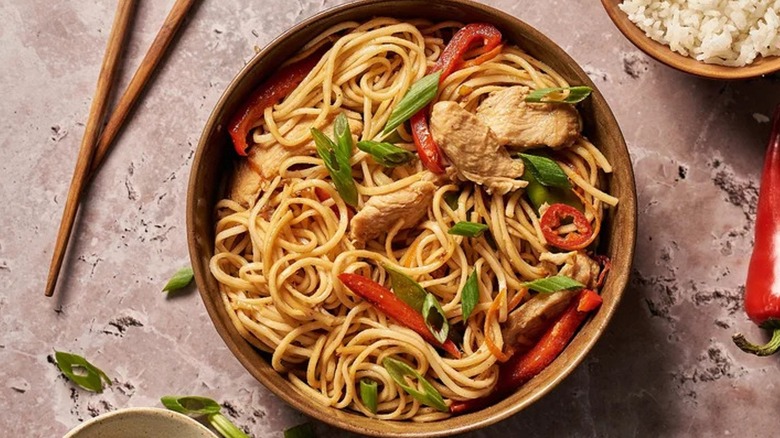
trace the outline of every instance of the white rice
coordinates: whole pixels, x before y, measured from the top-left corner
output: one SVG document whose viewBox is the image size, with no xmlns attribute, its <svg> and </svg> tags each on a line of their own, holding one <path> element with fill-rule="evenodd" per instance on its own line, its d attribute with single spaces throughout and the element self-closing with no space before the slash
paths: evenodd
<svg viewBox="0 0 780 438">
<path fill-rule="evenodd" d="M 674 51 L 707 63 L 735 66 L 742 66 L 752 63 L 757 56 L 780 56 L 780 0 L 624 0 L 620 7 L 636 25 L 651 38 L 670 47 Z"/>
</svg>

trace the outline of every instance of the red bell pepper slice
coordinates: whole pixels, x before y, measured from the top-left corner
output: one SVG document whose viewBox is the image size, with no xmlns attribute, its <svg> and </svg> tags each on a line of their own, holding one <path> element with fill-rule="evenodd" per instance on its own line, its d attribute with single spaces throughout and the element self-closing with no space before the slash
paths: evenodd
<svg viewBox="0 0 780 438">
<path fill-rule="evenodd" d="M 780 105 L 775 112 L 761 180 L 755 226 L 755 242 L 748 269 L 744 298 L 745 311 L 752 321 L 761 327 L 772 331 L 772 339 L 766 344 L 761 346 L 750 343 L 740 334 L 734 335 L 734 341 L 743 351 L 762 356 L 768 356 L 780 350 L 780 274 L 780 221 Z"/>
<path fill-rule="evenodd" d="M 575 208 L 565 204 L 557 203 L 551 205 L 543 214 L 540 221 L 540 226 L 543 234 L 548 243 L 558 248 L 566 250 L 572 250 L 581 249 L 589 244 L 593 231 L 589 222 L 583 214 Z M 556 230 L 566 220 L 570 220 L 576 227 L 576 231 L 569 233 L 564 237 L 558 234 Z"/>
<path fill-rule="evenodd" d="M 460 358 L 461 354 L 454 342 L 448 339 L 445 343 L 438 342 L 426 325 L 422 315 L 395 295 L 392 291 L 366 277 L 357 274 L 343 273 L 337 277 L 353 292 L 399 323 L 415 331 L 432 345 L 440 347 L 456 358 Z"/>
<path fill-rule="evenodd" d="M 451 404 L 450 409 L 451 414 L 462 414 L 475 411 L 494 404 L 523 385 L 537 375 L 552 362 L 565 348 L 569 343 L 590 312 L 599 307 L 603 300 L 594 290 L 584 289 L 579 295 L 555 321 L 547 330 L 537 344 L 524 354 L 514 355 L 505 363 L 500 366 L 498 380 L 492 393 L 482 398 L 463 401 L 456 401 Z"/>
<path fill-rule="evenodd" d="M 248 147 L 247 138 L 252 127 L 263 115 L 266 108 L 275 104 L 295 89 L 315 66 L 324 52 L 320 50 L 304 59 L 281 68 L 255 90 L 236 112 L 230 120 L 228 129 L 236 152 L 242 156 L 246 156 Z"/>
<path fill-rule="evenodd" d="M 442 52 L 435 64 L 429 68 L 427 74 L 441 71 L 440 84 L 454 71 L 462 66 L 464 54 L 478 42 L 483 42 L 483 51 L 487 55 L 501 44 L 502 35 L 499 30 L 492 25 L 484 23 L 473 23 L 467 25 L 456 33 Z M 427 115 L 430 111 L 430 104 L 411 117 L 411 130 L 418 154 L 424 166 L 432 172 L 438 174 L 444 173 L 443 159 L 440 149 L 432 137 L 427 120 Z"/>
</svg>

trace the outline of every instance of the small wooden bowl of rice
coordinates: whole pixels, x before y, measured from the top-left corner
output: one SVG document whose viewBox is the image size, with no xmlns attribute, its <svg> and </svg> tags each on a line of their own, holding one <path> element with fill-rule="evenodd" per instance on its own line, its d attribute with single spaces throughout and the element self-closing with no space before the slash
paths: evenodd
<svg viewBox="0 0 780 438">
<path fill-rule="evenodd" d="M 327 10 L 295 25 L 254 56 L 229 84 L 213 110 L 204 128 L 193 162 L 189 181 L 186 212 L 188 246 L 197 286 L 207 311 L 216 329 L 228 348 L 254 378 L 285 402 L 309 416 L 339 428 L 358 434 L 389 437 L 440 437 L 476 430 L 510 417 L 534 403 L 563 381 L 584 359 L 603 333 L 616 310 L 627 285 L 634 252 L 637 218 L 635 185 L 631 160 L 619 126 L 604 97 L 580 66 L 562 49 L 540 32 L 511 15 L 469 0 L 432 1 L 423 0 L 361 0 Z M 592 88 L 593 94 L 579 105 L 583 133 L 601 152 L 612 165 L 612 171 L 603 178 L 603 187 L 620 200 L 618 205 L 605 210 L 596 250 L 611 259 L 612 267 L 601 289 L 602 305 L 582 326 L 562 353 L 543 370 L 517 390 L 492 405 L 470 413 L 426 422 L 372 418 L 353 410 L 326 406 L 273 368 L 272 355 L 257 348 L 237 329 L 221 289 L 221 284 L 209 268 L 214 259 L 217 221 L 216 204 L 224 197 L 234 164 L 238 158 L 228 133 L 229 121 L 248 95 L 281 65 L 319 34 L 337 24 L 352 21 L 362 22 L 377 17 L 388 17 L 401 20 L 418 18 L 433 22 L 490 23 L 502 32 L 503 40 L 518 46 L 557 72 L 567 82 Z"/>
<path fill-rule="evenodd" d="M 604 8 L 618 29 L 638 48 L 658 61 L 683 72 L 706 78 L 725 80 L 737 80 L 764 76 L 780 71 L 780 11 L 775 11 L 771 5 L 762 5 L 750 0 L 732 0 L 719 3 L 721 10 L 697 5 L 692 2 L 685 2 L 681 5 L 674 4 L 670 7 L 660 0 L 601 0 Z"/>
</svg>

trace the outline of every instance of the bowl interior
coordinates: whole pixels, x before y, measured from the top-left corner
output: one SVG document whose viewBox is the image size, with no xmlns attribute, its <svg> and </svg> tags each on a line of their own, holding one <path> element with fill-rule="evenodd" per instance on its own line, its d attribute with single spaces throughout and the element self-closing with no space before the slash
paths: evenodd
<svg viewBox="0 0 780 438">
<path fill-rule="evenodd" d="M 187 213 L 188 242 L 197 285 L 214 325 L 230 349 L 251 374 L 281 398 L 306 414 L 325 422 L 354 432 L 377 436 L 409 436 L 424 437 L 449 435 L 479 428 L 503 419 L 529 405 L 549 391 L 572 371 L 594 344 L 614 312 L 627 282 L 633 255 L 636 230 L 636 198 L 633 173 L 628 152 L 618 125 L 605 100 L 585 73 L 564 51 L 543 35 L 520 20 L 487 6 L 465 0 L 438 2 L 414 0 L 365 0 L 329 10 L 299 24 L 278 38 L 252 59 L 229 86 L 215 108 L 205 128 L 194 160 L 189 187 Z M 223 194 L 234 156 L 225 128 L 227 119 L 246 95 L 291 54 L 298 50 L 315 35 L 334 24 L 347 20 L 366 20 L 375 16 L 391 16 L 399 18 L 426 18 L 434 21 L 491 22 L 501 30 L 505 38 L 554 68 L 572 84 L 588 85 L 595 90 L 592 97 L 581 104 L 586 134 L 603 152 L 614 166 L 614 172 L 607 177 L 610 192 L 620 199 L 620 206 L 607 212 L 601 251 L 613 260 L 613 269 L 602 291 L 605 303 L 595 316 L 587 323 L 560 357 L 539 375 L 514 394 L 500 403 L 481 411 L 432 423 L 395 422 L 375 420 L 349 412 L 321 406 L 295 389 L 286 379 L 271 368 L 266 355 L 253 348 L 235 329 L 224 307 L 216 281 L 210 273 L 208 265 L 213 253 L 214 231 L 214 206 Z"/>
<path fill-rule="evenodd" d="M 649 37 L 629 19 L 627 14 L 620 10 L 618 6 L 624 0 L 601 0 L 604 7 L 609 16 L 619 30 L 638 48 L 658 61 L 683 72 L 707 78 L 727 80 L 733 80 L 757 77 L 780 71 L 780 57 L 758 57 L 752 64 L 742 67 L 731 67 L 719 65 L 707 64 L 677 53 L 673 51 L 667 46 L 657 42 Z"/>
<path fill-rule="evenodd" d="M 214 438 L 214 434 L 198 422 L 184 415 L 168 410 L 157 408 L 128 408 L 101 415 L 86 422 L 66 434 L 64 438 L 154 438 L 158 437 L 175 438 Z"/>
</svg>

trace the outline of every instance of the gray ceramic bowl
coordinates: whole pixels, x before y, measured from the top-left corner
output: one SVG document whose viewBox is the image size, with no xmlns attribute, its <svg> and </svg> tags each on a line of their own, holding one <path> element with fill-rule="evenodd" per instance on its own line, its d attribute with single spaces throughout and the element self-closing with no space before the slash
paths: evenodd
<svg viewBox="0 0 780 438">
<path fill-rule="evenodd" d="M 214 434 L 195 420 L 181 414 L 169 410 L 157 408 L 127 408 L 107 413 L 86 421 L 69 432 L 63 438 L 215 438 Z"/>
<path fill-rule="evenodd" d="M 199 291 L 215 327 L 231 351 L 254 377 L 283 400 L 308 415 L 335 426 L 351 431 L 374 436 L 413 437 L 443 436 L 481 428 L 521 411 L 555 387 L 579 364 L 601 335 L 616 309 L 627 282 L 633 256 L 636 233 L 636 195 L 631 161 L 619 127 L 605 100 L 584 71 L 558 46 L 531 26 L 508 14 L 484 5 L 465 0 L 438 1 L 434 0 L 364 0 L 331 9 L 302 22 L 280 36 L 254 57 L 230 84 L 214 109 L 203 132 L 194 160 L 189 183 L 187 214 L 187 227 L 189 250 Z M 477 412 L 431 423 L 375 420 L 347 411 L 322 406 L 293 387 L 286 378 L 273 370 L 269 363 L 269 356 L 253 348 L 235 329 L 224 307 L 216 280 L 209 272 L 209 261 L 214 252 L 215 203 L 221 198 L 235 158 L 225 127 L 228 119 L 247 95 L 292 54 L 296 53 L 310 39 L 332 25 L 349 20 L 363 21 L 376 16 L 390 16 L 400 18 L 425 18 L 434 21 L 488 22 L 498 26 L 506 40 L 518 45 L 537 58 L 551 66 L 571 83 L 591 86 L 596 92 L 581 105 L 585 133 L 604 153 L 616 169 L 607 179 L 609 191 L 620 199 L 620 206 L 607 212 L 600 252 L 609 256 L 613 262 L 613 268 L 601 293 L 604 300 L 602 307 L 584 326 L 566 349 L 549 367 L 502 402 Z"/>
</svg>

